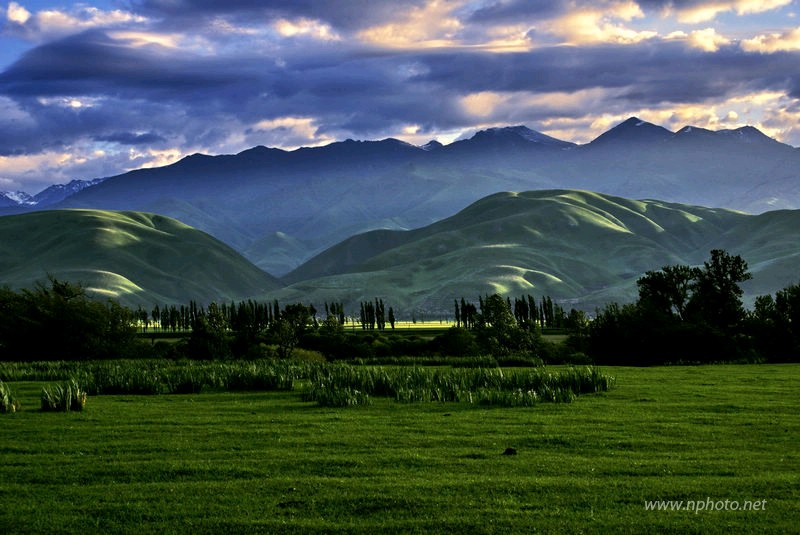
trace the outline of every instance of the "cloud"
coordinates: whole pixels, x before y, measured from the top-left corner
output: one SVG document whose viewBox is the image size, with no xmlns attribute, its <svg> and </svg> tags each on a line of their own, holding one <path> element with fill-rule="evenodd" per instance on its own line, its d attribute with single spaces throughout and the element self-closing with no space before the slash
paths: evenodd
<svg viewBox="0 0 800 535">
<path fill-rule="evenodd" d="M 32 13 L 16 2 L 11 2 L 6 9 L 6 18 L 10 25 L 9 31 L 18 36 L 31 41 L 40 42 L 73 34 L 95 28 L 109 28 L 130 25 L 137 25 L 149 22 L 146 17 L 128 11 L 118 10 L 107 11 L 83 4 L 79 4 L 70 10 L 46 9 Z"/>
<path fill-rule="evenodd" d="M 7 8 L 6 12 L 6 16 L 7 20 L 15 24 L 20 25 L 24 25 L 31 17 L 31 13 L 23 7 L 15 2 L 10 2 Z"/>
<path fill-rule="evenodd" d="M 336 139 L 398 137 L 415 142 L 429 138 L 452 139 L 464 130 L 506 124 L 525 124 L 565 139 L 582 140 L 634 114 L 670 126 L 684 120 L 707 124 L 759 123 L 793 140 L 796 97 L 800 96 L 800 28 L 745 26 L 749 13 L 777 10 L 786 3 L 776 0 L 766 2 L 679 0 L 555 0 L 546 3 L 523 0 L 331 0 L 262 1 L 258 0 L 133 0 L 117 11 L 81 5 L 48 15 L 14 1 L 5 8 L 5 34 L 28 39 L 28 49 L 0 74 L 0 155 L 12 158 L 49 155 L 29 162 L 35 171 L 23 177 L 89 177 L 109 175 L 140 165 L 156 165 L 194 152 L 231 153 L 259 144 L 289 148 L 322 144 Z M 51 162 L 66 152 L 75 156 L 60 167 Z M 762 23 L 779 12 L 753 18 Z M 709 21 L 725 13 L 725 24 Z M 17 166 L 15 172 L 1 177 L 22 177 Z"/>
<path fill-rule="evenodd" d="M 334 137 L 320 133 L 319 128 L 312 117 L 280 117 L 274 119 L 262 120 L 249 127 L 245 132 L 252 144 L 261 144 L 290 150 L 305 146 L 307 147 L 325 145 L 337 140 Z"/>
<path fill-rule="evenodd" d="M 800 50 L 800 27 L 780 33 L 763 34 L 750 39 L 742 40 L 741 45 L 742 49 L 749 52 L 770 53 Z"/>
<path fill-rule="evenodd" d="M 152 132 L 137 133 L 133 132 L 115 132 L 110 134 L 95 136 L 93 140 L 104 142 L 116 143 L 122 145 L 142 145 L 161 144 L 167 141 L 163 136 Z"/>
<path fill-rule="evenodd" d="M 283 19 L 276 21 L 273 25 L 278 33 L 282 36 L 287 37 L 306 36 L 323 41 L 338 41 L 342 39 L 329 25 L 316 20 L 301 18 L 293 20 Z"/>
<path fill-rule="evenodd" d="M 675 16 L 680 23 L 695 24 L 708 22 L 715 19 L 721 14 L 732 12 L 740 16 L 768 12 L 787 6 L 792 3 L 792 0 L 696 0 L 681 1 L 677 0 L 669 1 L 657 0 L 653 1 L 639 0 L 641 4 L 659 9 L 664 17 Z"/>
<path fill-rule="evenodd" d="M 689 45 L 707 52 L 717 52 L 721 46 L 730 45 L 731 40 L 722 35 L 718 34 L 714 28 L 704 28 L 706 29 L 692 31 L 688 37 Z"/>
<path fill-rule="evenodd" d="M 329 25 L 334 31 L 347 33 L 359 31 L 366 28 L 390 22 L 396 19 L 399 5 L 411 8 L 425 5 L 427 0 L 406 0 L 399 4 L 396 0 L 293 0 L 289 2 L 282 0 L 230 0 L 223 2 L 212 0 L 141 0 L 133 2 L 133 10 L 153 18 L 162 20 L 165 25 L 178 25 L 183 28 L 206 24 L 207 21 L 221 18 L 238 23 L 270 23 L 282 18 L 290 20 L 303 19 L 317 20 Z"/>
<path fill-rule="evenodd" d="M 599 7 L 584 6 L 571 11 L 542 25 L 545 31 L 563 37 L 568 44 L 576 45 L 602 43 L 631 44 L 656 37 L 658 33 L 652 30 L 635 30 L 627 27 L 623 24 L 644 16 L 643 12 L 637 3 L 627 0 L 609 4 Z"/>
<path fill-rule="evenodd" d="M 462 23 L 453 13 L 454 9 L 459 6 L 459 2 L 449 2 L 433 0 L 422 6 L 411 6 L 399 17 L 391 22 L 367 28 L 359 32 L 358 37 L 371 44 L 383 47 L 400 48 L 421 47 L 425 48 L 453 46 L 460 43 L 458 36 L 463 27 Z"/>
</svg>

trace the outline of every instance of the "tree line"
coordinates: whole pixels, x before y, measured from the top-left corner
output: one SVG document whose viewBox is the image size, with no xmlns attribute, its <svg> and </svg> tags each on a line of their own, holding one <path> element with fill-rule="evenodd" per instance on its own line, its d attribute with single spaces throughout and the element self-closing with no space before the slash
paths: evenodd
<svg viewBox="0 0 800 535">
<path fill-rule="evenodd" d="M 636 302 L 623 305 L 612 303 L 597 312 L 596 318 L 581 332 L 575 333 L 570 342 L 576 350 L 585 351 L 596 363 L 640 365 L 686 362 L 698 363 L 726 361 L 795 361 L 800 355 L 800 285 L 791 285 L 771 295 L 757 297 L 753 310 L 745 310 L 741 284 L 752 278 L 746 260 L 720 249 L 710 251 L 710 257 L 701 267 L 681 265 L 664 266 L 661 270 L 647 272 L 637 281 L 638 297 Z"/>
<path fill-rule="evenodd" d="M 318 352 L 328 359 L 394 356 L 490 356 L 508 360 L 638 365 L 685 362 L 750 361 L 792 361 L 800 357 L 800 285 L 792 285 L 773 294 L 757 297 L 753 310 L 744 309 L 741 284 L 751 278 L 746 261 L 721 250 L 713 250 L 703 266 L 668 266 L 646 273 L 637 282 L 638 300 L 628 304 L 611 303 L 596 312 L 594 320 L 575 308 L 568 312 L 548 296 L 503 297 L 498 294 L 479 296 L 476 304 L 463 298 L 454 300 L 454 326 L 433 339 L 412 333 L 386 333 L 395 327 L 395 311 L 380 298 L 359 303 L 360 332 L 343 329 L 347 318 L 343 302 L 325 302 L 322 318 L 312 304 L 246 301 L 199 306 L 196 302 L 131 310 L 111 300 L 103 302 L 90 298 L 82 287 L 51 278 L 48 283 L 18 291 L 0 287 L 0 360 L 90 359 L 165 356 L 176 358 L 289 358 L 298 347 Z M 148 330 L 153 326 L 177 333 L 182 330 L 182 340 L 176 344 L 158 343 L 137 336 L 137 327 Z M 565 344 L 552 344 L 542 337 L 542 329 L 557 328 L 570 333 Z"/>
<path fill-rule="evenodd" d="M 548 298 L 543 298 L 540 306 L 532 307 L 532 296 L 515 299 L 515 314 L 510 300 L 497 295 L 479 297 L 478 307 L 461 298 L 458 327 L 432 340 L 413 334 L 396 333 L 390 337 L 382 333 L 388 328 L 395 329 L 395 310 L 381 299 L 361 302 L 359 309 L 362 334 L 345 331 L 346 312 L 342 302 L 325 302 L 323 318 L 314 306 L 295 303 L 282 306 L 277 300 L 267 302 L 247 301 L 201 305 L 194 301 L 181 305 L 156 305 L 149 312 L 141 307 L 131 311 L 112 300 L 103 302 L 92 299 L 81 286 L 51 278 L 47 284 L 38 284 L 32 289 L 13 291 L 7 288 L 0 289 L 0 360 L 21 360 L 131 358 L 161 356 L 202 359 L 290 357 L 297 346 L 316 351 L 331 359 L 383 356 L 457 355 L 531 355 L 540 343 L 538 324 L 559 325 L 567 316 Z M 175 333 L 183 339 L 177 343 L 154 342 L 159 335 L 153 328 Z M 136 334 L 139 329 L 152 335 L 150 341 Z"/>
</svg>

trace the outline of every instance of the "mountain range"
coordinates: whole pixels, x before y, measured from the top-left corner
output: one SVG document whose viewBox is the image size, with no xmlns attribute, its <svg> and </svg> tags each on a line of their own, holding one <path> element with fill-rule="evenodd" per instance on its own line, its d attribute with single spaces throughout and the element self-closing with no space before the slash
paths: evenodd
<svg viewBox="0 0 800 535">
<path fill-rule="evenodd" d="M 195 154 L 166 167 L 138 170 L 105 179 L 52 204 L 20 205 L 5 209 L 76 208 L 144 211 L 174 217 L 225 242 L 262 269 L 281 277 L 326 249 L 355 234 L 375 229 L 404 230 L 428 225 L 453 214 L 481 198 L 499 191 L 524 191 L 559 188 L 584 189 L 627 198 L 656 198 L 664 201 L 735 209 L 752 213 L 800 207 L 800 150 L 771 139 L 753 127 L 714 131 L 689 126 L 675 132 L 632 117 L 583 146 L 565 142 L 521 126 L 488 129 L 445 146 L 435 141 L 419 147 L 393 139 L 378 141 L 343 141 L 320 147 L 287 151 L 259 146 L 234 155 L 211 156 Z"/>
<path fill-rule="evenodd" d="M 129 305 L 256 298 L 306 302 L 341 301 L 350 306 L 379 296 L 395 304 L 397 310 L 450 311 L 453 298 L 493 293 L 546 295 L 589 311 L 610 301 L 630 301 L 636 294 L 635 281 L 643 272 L 670 264 L 700 264 L 715 247 L 743 256 L 755 277 L 744 286 L 749 299 L 797 283 L 800 236 L 800 150 L 777 142 L 751 127 L 716 132 L 689 126 L 675 132 L 632 117 L 583 146 L 565 142 L 521 126 L 487 129 L 446 146 L 434 141 L 419 147 L 394 139 L 344 142 L 289 151 L 258 146 L 235 155 L 192 155 L 166 167 L 136 170 L 119 176 L 54 186 L 33 197 L 19 193 L 0 198 L 0 222 L 0 284 L 23 288 L 52 275 L 82 283 L 98 294 L 112 296 Z"/>
<path fill-rule="evenodd" d="M 98 184 L 105 179 L 100 178 L 91 180 L 73 180 L 66 184 L 61 184 L 51 185 L 35 195 L 31 195 L 25 192 L 20 191 L 10 192 L 0 192 L 0 209 L 5 209 L 4 213 L 22 212 L 38 208 L 46 208 L 56 204 L 62 201 L 68 197 L 88 187 Z"/>
</svg>

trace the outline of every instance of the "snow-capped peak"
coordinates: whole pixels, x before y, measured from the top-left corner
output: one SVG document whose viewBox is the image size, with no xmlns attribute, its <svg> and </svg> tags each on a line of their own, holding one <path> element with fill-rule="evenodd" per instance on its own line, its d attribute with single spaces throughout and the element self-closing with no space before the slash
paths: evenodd
<svg viewBox="0 0 800 535">
<path fill-rule="evenodd" d="M 34 205 L 37 203 L 33 200 L 32 196 L 25 192 L 21 191 L 15 191 L 11 192 L 0 192 L 0 196 L 4 197 L 9 200 L 19 205 Z"/>
</svg>

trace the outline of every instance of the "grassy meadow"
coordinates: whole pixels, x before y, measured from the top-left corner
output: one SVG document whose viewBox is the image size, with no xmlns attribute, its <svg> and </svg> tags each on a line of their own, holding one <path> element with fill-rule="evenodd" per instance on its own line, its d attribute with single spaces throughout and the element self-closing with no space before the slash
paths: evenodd
<svg viewBox="0 0 800 535">
<path fill-rule="evenodd" d="M 610 392 L 581 395 L 571 403 L 543 403 L 530 407 L 499 408 L 453 403 L 402 403 L 378 397 L 368 406 L 325 408 L 303 400 L 298 391 L 226 392 L 174 395 L 90 395 L 83 412 L 55 413 L 39 411 L 43 382 L 7 382 L 21 404 L 21 411 L 0 416 L 0 529 L 5 533 L 49 533 L 432 532 L 471 533 L 612 532 L 794 532 L 800 524 L 799 501 L 800 365 L 723 366 L 603 369 L 617 378 Z M 646 500 L 708 501 L 766 501 L 759 511 L 647 511 Z M 502 455 L 507 448 L 515 448 L 517 455 Z"/>
</svg>

